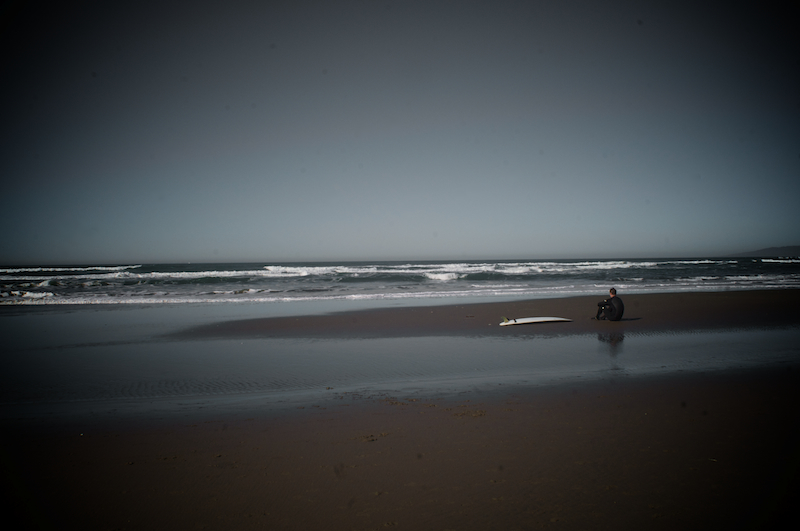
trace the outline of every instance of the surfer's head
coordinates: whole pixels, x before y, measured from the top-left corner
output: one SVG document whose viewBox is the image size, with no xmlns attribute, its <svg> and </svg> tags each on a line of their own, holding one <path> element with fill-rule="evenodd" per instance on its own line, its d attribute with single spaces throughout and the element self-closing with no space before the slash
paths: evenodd
<svg viewBox="0 0 800 531">
<path fill-rule="evenodd" d="M 611 288 L 609 291 L 610 296 L 612 297 L 616 296 L 616 290 L 615 288 Z"/>
</svg>

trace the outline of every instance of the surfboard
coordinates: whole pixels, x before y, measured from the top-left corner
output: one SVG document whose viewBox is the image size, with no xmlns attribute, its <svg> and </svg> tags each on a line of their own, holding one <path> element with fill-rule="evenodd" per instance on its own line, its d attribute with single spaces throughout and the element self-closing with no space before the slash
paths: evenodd
<svg viewBox="0 0 800 531">
<path fill-rule="evenodd" d="M 503 322 L 500 323 L 500 326 L 507 326 L 521 324 L 539 323 L 546 322 L 571 322 L 571 320 L 569 319 L 558 317 L 530 317 L 514 319 L 510 319 L 510 320 L 503 316 Z"/>
</svg>

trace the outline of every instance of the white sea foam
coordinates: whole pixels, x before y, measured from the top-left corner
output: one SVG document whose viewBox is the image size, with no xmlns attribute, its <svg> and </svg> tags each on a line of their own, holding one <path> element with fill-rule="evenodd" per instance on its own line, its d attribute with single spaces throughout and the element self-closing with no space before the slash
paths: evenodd
<svg viewBox="0 0 800 531">
<path fill-rule="evenodd" d="M 42 299 L 55 296 L 50 292 L 32 292 L 20 290 L 14 290 L 7 292 L 1 292 L 0 297 L 5 298 L 14 297 L 18 297 L 23 299 L 27 299 L 34 300 Z"/>
<path fill-rule="evenodd" d="M 432 280 L 441 281 L 445 281 L 456 280 L 462 276 L 455 273 L 437 273 L 427 272 L 423 274 L 428 278 Z"/>
<path fill-rule="evenodd" d="M 48 297 L 53 297 L 54 295 L 53 293 L 49 292 L 24 292 L 21 297 L 35 299 L 40 299 Z"/>
</svg>

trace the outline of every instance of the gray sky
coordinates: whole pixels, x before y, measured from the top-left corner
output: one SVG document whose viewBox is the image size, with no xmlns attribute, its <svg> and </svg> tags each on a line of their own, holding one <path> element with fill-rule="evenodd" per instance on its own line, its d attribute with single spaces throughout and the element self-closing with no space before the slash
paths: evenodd
<svg viewBox="0 0 800 531">
<path fill-rule="evenodd" d="M 2 189 L 3 263 L 129 263 L 138 262 L 631 257 L 721 255 L 800 242 L 800 72 L 796 12 L 762 4 L 727 2 L 718 8 L 695 2 L 501 2 L 176 2 L 86 2 L 48 10 L 13 2 L 3 15 Z"/>
</svg>

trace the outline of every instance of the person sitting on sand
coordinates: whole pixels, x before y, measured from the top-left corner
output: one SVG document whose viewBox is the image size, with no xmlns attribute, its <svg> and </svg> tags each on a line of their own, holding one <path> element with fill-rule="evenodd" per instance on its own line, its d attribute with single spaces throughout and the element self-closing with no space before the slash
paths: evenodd
<svg viewBox="0 0 800 531">
<path fill-rule="evenodd" d="M 595 319 L 599 320 L 606 319 L 612 321 L 620 321 L 624 312 L 624 305 L 621 299 L 616 296 L 616 288 L 611 288 L 609 292 L 610 296 L 609 298 L 598 303 L 598 311 Z"/>
</svg>

